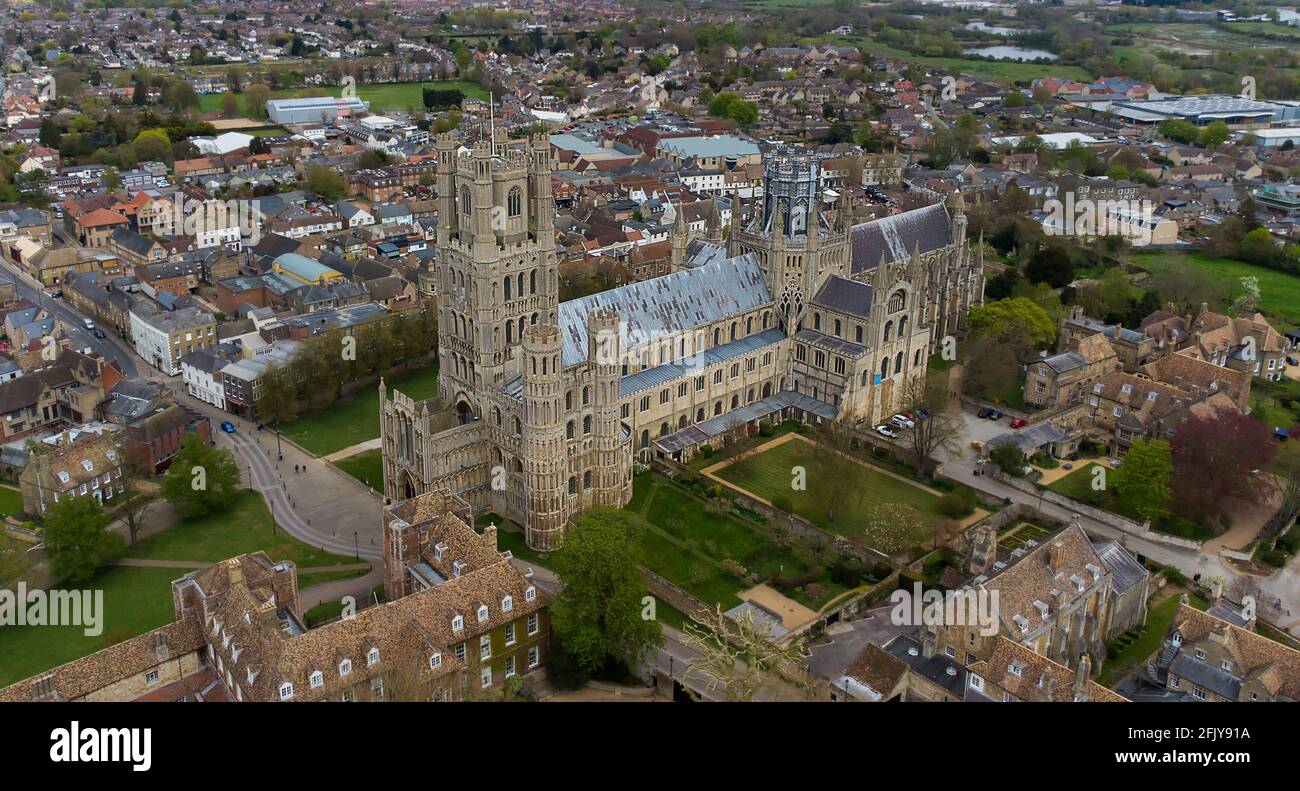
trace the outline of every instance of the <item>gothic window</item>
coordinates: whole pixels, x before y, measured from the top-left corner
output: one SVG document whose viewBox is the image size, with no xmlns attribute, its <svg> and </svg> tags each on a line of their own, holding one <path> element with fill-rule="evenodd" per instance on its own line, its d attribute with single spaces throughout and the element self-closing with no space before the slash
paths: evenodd
<svg viewBox="0 0 1300 791">
<path fill-rule="evenodd" d="M 738 324 L 735 322 L 733 322 L 730 329 L 730 340 L 735 341 L 738 337 Z"/>
<path fill-rule="evenodd" d="M 801 344 L 796 347 L 796 359 L 799 361 L 806 361 L 806 347 Z"/>
<path fill-rule="evenodd" d="M 586 490 L 591 488 L 592 484 L 592 475 L 590 471 L 586 471 L 588 472 L 584 472 L 583 481 L 583 489 Z"/>
<path fill-rule="evenodd" d="M 461 188 L 460 199 L 460 206 L 462 215 L 468 220 L 472 212 L 472 202 L 470 189 L 466 186 Z"/>
<path fill-rule="evenodd" d="M 882 358 L 880 369 L 880 375 L 883 380 L 889 376 L 889 357 Z"/>
<path fill-rule="evenodd" d="M 721 340 L 720 328 L 715 328 L 714 333 L 713 343 L 715 347 L 721 344 Z"/>
<path fill-rule="evenodd" d="M 862 386 L 866 386 L 868 384 L 869 372 L 864 370 L 861 376 L 861 382 Z"/>
<path fill-rule="evenodd" d="M 687 425 L 687 417 L 683 414 L 679 419 L 678 424 L 678 428 L 681 429 L 685 428 Z"/>
<path fill-rule="evenodd" d="M 668 422 L 663 422 L 660 427 L 658 436 L 663 437 L 667 435 L 670 430 Z"/>
<path fill-rule="evenodd" d="M 537 270 L 535 269 L 528 273 L 528 294 L 537 294 Z M 533 313 L 533 323 L 537 324 L 537 314 Z"/>
<path fill-rule="evenodd" d="M 749 317 L 746 321 L 746 335 L 752 334 L 753 330 L 753 318 Z"/>
<path fill-rule="evenodd" d="M 722 401 L 716 401 L 714 411 L 714 416 L 719 416 L 722 412 Z"/>
<path fill-rule="evenodd" d="M 883 334 L 883 343 L 888 343 L 891 338 L 893 327 L 894 326 L 892 321 L 890 321 L 885 323 Z"/>
<path fill-rule="evenodd" d="M 522 211 L 522 192 L 520 188 L 516 186 L 509 191 L 507 201 L 507 209 L 509 217 L 517 217 L 521 215 Z"/>
<path fill-rule="evenodd" d="M 505 341 L 507 346 L 510 346 L 513 342 L 513 325 L 508 319 L 505 323 Z M 534 374 L 535 372 L 535 360 L 534 362 Z"/>
<path fill-rule="evenodd" d="M 888 312 L 893 313 L 902 310 L 905 305 L 905 300 L 906 296 L 904 291 L 901 289 L 892 294 L 889 299 L 888 306 Z"/>
<path fill-rule="evenodd" d="M 521 423 L 520 419 L 516 416 L 513 420 L 514 433 L 519 436 L 522 432 L 521 427 Z"/>
<path fill-rule="evenodd" d="M 769 397 L 771 394 L 771 383 L 765 383 L 762 389 L 762 397 L 765 398 Z"/>
<path fill-rule="evenodd" d="M 571 496 L 577 494 L 577 479 L 574 477 L 570 477 L 568 480 L 568 491 Z"/>
<path fill-rule="evenodd" d="M 590 416 L 585 416 L 583 419 L 583 431 L 584 435 L 592 433 L 591 432 L 592 421 Z"/>
<path fill-rule="evenodd" d="M 840 337 L 842 332 L 842 327 L 840 319 L 835 319 L 834 324 L 834 330 L 833 334 L 837 337 Z"/>
<path fill-rule="evenodd" d="M 841 375 L 845 375 L 845 361 L 841 358 L 836 358 L 834 361 L 834 369 L 836 374 Z"/>
<path fill-rule="evenodd" d="M 590 391 L 589 387 L 584 386 L 582 390 L 582 404 L 585 406 L 589 404 L 590 400 Z"/>
<path fill-rule="evenodd" d="M 814 365 L 819 368 L 825 368 L 825 357 L 824 353 L 820 351 L 816 351 L 814 354 Z"/>
<path fill-rule="evenodd" d="M 821 330 L 821 313 L 814 313 L 813 318 L 813 329 L 819 331 Z"/>
<path fill-rule="evenodd" d="M 571 420 L 567 422 L 566 429 L 566 439 L 573 439 L 575 436 L 575 426 L 574 421 Z"/>
<path fill-rule="evenodd" d="M 565 395 L 565 410 L 573 410 L 573 395 L 572 391 L 568 391 Z"/>
<path fill-rule="evenodd" d="M 770 312 L 765 311 L 762 315 L 762 328 L 765 330 L 769 328 L 770 320 Z"/>
<path fill-rule="evenodd" d="M 914 367 L 920 366 L 921 362 L 921 350 L 918 349 L 914 355 L 914 361 L 913 363 Z"/>
<path fill-rule="evenodd" d="M 895 356 L 894 373 L 897 374 L 902 372 L 904 361 L 904 352 L 900 352 Z"/>
<path fill-rule="evenodd" d="M 511 280 L 508 276 L 503 279 L 502 287 L 503 285 L 503 301 L 510 301 L 512 297 L 511 294 Z"/>
<path fill-rule="evenodd" d="M 734 410 L 738 408 L 739 404 L 739 400 L 738 396 L 733 395 L 731 402 L 731 409 Z"/>
<path fill-rule="evenodd" d="M 696 419 L 697 422 L 702 422 L 706 419 L 706 415 L 705 411 L 702 407 L 697 410 Z"/>
<path fill-rule="evenodd" d="M 640 447 L 643 449 L 648 447 L 649 439 L 649 434 L 648 430 L 643 430 L 641 437 Z"/>
<path fill-rule="evenodd" d="M 907 328 L 908 316 L 905 315 L 899 319 L 898 336 L 901 338 L 905 337 L 906 329 Z"/>
<path fill-rule="evenodd" d="M 855 342 L 859 344 L 863 344 L 863 327 L 860 325 L 856 325 L 855 332 Z"/>
</svg>

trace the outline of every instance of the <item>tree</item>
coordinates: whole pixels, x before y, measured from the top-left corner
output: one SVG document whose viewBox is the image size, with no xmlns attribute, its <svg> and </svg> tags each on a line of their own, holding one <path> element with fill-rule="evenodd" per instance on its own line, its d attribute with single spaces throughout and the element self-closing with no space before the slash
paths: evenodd
<svg viewBox="0 0 1300 791">
<path fill-rule="evenodd" d="M 636 525 L 623 512 L 597 507 L 586 512 L 566 532 L 564 546 L 554 555 L 553 569 L 563 582 L 563 587 L 551 605 L 552 629 L 556 638 L 582 669 L 593 672 L 619 660 L 636 662 L 650 649 L 661 644 L 663 639 L 657 620 L 642 618 L 644 600 L 648 595 L 640 570 L 641 557 Z"/>
<path fill-rule="evenodd" d="M 240 483 L 239 470 L 230 451 L 208 446 L 198 434 L 189 434 L 162 479 L 162 491 L 164 498 L 173 503 L 179 515 L 186 519 L 224 511 L 233 500 Z"/>
<path fill-rule="evenodd" d="M 959 352 L 962 369 L 961 384 L 963 392 L 986 398 L 1005 391 L 1008 382 L 1016 381 L 1019 374 L 1019 363 L 1014 349 L 994 337 L 985 336 L 966 341 Z"/>
<path fill-rule="evenodd" d="M 1022 477 L 1024 473 L 1025 461 L 1025 456 L 1017 444 L 1013 442 L 1004 442 L 993 447 L 989 454 L 990 461 L 997 466 L 1005 473 L 1014 477 Z"/>
<path fill-rule="evenodd" d="M 1110 474 L 1109 479 L 1115 494 L 1117 504 L 1123 512 L 1134 514 L 1154 524 L 1169 515 L 1170 485 L 1173 468 L 1170 443 L 1164 440 L 1151 440 L 1137 439 L 1131 446 L 1120 465 Z"/>
<path fill-rule="evenodd" d="M 244 104 L 245 112 L 252 118 L 263 118 L 267 116 L 265 105 L 270 93 L 270 88 L 264 83 L 255 83 L 247 87 L 244 91 Z"/>
<path fill-rule="evenodd" d="M 256 407 L 258 415 L 278 426 L 296 417 L 298 396 L 294 380 L 295 369 L 291 364 L 268 369 L 262 374 L 261 395 Z M 295 361 L 302 359 L 301 355 Z"/>
<path fill-rule="evenodd" d="M 0 531 L 0 588 L 6 588 L 20 581 L 25 580 L 33 564 L 28 552 L 32 545 L 14 539 L 3 531 Z"/>
<path fill-rule="evenodd" d="M 132 548 L 137 544 L 139 531 L 149 511 L 157 499 L 157 491 L 148 481 L 149 472 L 142 461 L 136 458 L 130 458 L 122 467 L 122 484 L 124 491 L 114 503 L 117 515 L 124 521 L 128 530 L 129 544 Z"/>
<path fill-rule="evenodd" d="M 1232 132 L 1224 121 L 1215 121 L 1200 130 L 1198 142 L 1208 149 L 1216 148 L 1225 142 Z"/>
<path fill-rule="evenodd" d="M 342 197 L 346 192 L 346 183 L 341 173 L 331 168 L 320 165 L 312 165 L 307 168 L 306 181 L 307 187 L 312 191 L 327 199 L 336 199 Z"/>
<path fill-rule="evenodd" d="M 708 692 L 720 692 L 727 702 L 751 701 L 764 684 L 777 677 L 782 667 L 798 668 L 803 664 L 802 650 L 795 640 L 780 644 L 773 642 L 770 623 L 757 624 L 752 612 L 746 611 L 735 618 L 728 618 L 719 607 L 700 618 L 700 623 L 691 622 L 685 626 L 683 643 L 696 655 L 688 661 L 688 677 L 702 678 Z M 697 699 L 701 696 L 688 686 L 687 691 Z"/>
<path fill-rule="evenodd" d="M 222 115 L 227 118 L 233 118 L 237 116 L 239 112 L 239 102 L 238 98 L 234 93 L 224 93 L 219 101 L 219 110 Z"/>
<path fill-rule="evenodd" d="M 1256 312 L 1261 298 L 1258 276 L 1245 276 L 1240 279 L 1241 291 L 1233 302 L 1232 307 L 1233 312 L 1239 316 L 1248 316 Z"/>
<path fill-rule="evenodd" d="M 971 309 L 969 315 L 969 325 L 972 338 L 989 338 L 1008 344 L 1019 353 L 1050 347 L 1056 337 L 1056 326 L 1046 311 L 1039 305 L 1026 297 L 1015 297 L 988 303 Z"/>
<path fill-rule="evenodd" d="M 1053 288 L 1061 288 L 1069 284 L 1074 278 L 1074 265 L 1067 250 L 1058 245 L 1050 245 L 1041 248 L 1030 258 L 1025 270 L 1025 276 L 1032 283 L 1046 283 Z"/>
<path fill-rule="evenodd" d="M 1274 488 L 1269 476 L 1251 473 L 1269 465 L 1274 457 L 1275 449 L 1271 427 L 1234 409 L 1224 408 L 1209 414 L 1193 414 L 1177 426 L 1171 440 L 1171 458 L 1173 467 L 1172 488 L 1177 511 L 1191 518 L 1225 518 L 1240 502 L 1258 502 L 1267 498 Z"/>
<path fill-rule="evenodd" d="M 945 377 L 937 376 L 932 380 L 918 376 L 908 381 L 902 396 L 903 411 L 914 414 L 914 426 L 910 433 L 911 448 L 920 462 L 918 467 L 923 474 L 933 470 L 935 453 L 941 449 L 954 454 L 960 452 L 965 423 L 960 414 L 951 413 Z"/>
<path fill-rule="evenodd" d="M 108 528 L 112 519 L 95 497 L 85 496 L 63 497 L 46 508 L 44 519 L 44 538 L 52 573 L 58 578 L 78 582 L 89 579 L 98 567 L 106 564 L 121 556 L 123 549 L 122 537 Z"/>
<path fill-rule="evenodd" d="M 758 120 L 758 111 L 757 104 L 743 99 L 735 93 L 723 92 L 714 97 L 708 107 L 710 116 L 734 119 L 740 126 L 750 126 Z"/>
<path fill-rule="evenodd" d="M 1026 106 L 1029 103 L 1027 98 L 1021 91 L 1015 90 L 1010 92 L 1002 102 L 1003 107 L 1008 108 L 1017 108 Z"/>
</svg>

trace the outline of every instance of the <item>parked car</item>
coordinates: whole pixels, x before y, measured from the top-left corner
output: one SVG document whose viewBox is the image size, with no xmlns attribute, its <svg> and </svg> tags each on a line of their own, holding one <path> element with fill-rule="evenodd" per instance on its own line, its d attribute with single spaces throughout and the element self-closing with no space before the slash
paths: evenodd
<svg viewBox="0 0 1300 791">
<path fill-rule="evenodd" d="M 915 419 L 922 420 L 926 420 L 929 418 L 930 414 L 928 410 L 923 408 L 917 408 L 914 415 Z"/>
<path fill-rule="evenodd" d="M 896 431 L 889 425 L 882 424 L 874 428 L 878 434 L 888 438 L 896 438 L 898 435 Z"/>
<path fill-rule="evenodd" d="M 222 430 L 227 433 L 232 434 L 236 432 L 236 427 L 232 422 L 228 421 L 223 421 L 220 425 Z"/>
<path fill-rule="evenodd" d="M 101 329 L 96 328 L 91 331 L 93 335 L 96 339 L 103 340 L 107 337 Z"/>
<path fill-rule="evenodd" d="M 1027 421 L 1021 418 L 1014 418 L 1010 423 L 1010 427 L 1013 429 L 1018 429 L 1023 427 L 1027 425 Z"/>
<path fill-rule="evenodd" d="M 983 407 L 977 414 L 978 417 L 996 421 L 1002 417 L 1002 413 L 998 410 L 991 407 Z"/>
<path fill-rule="evenodd" d="M 95 326 L 92 320 L 86 317 L 83 321 L 84 327 L 88 330 L 94 330 Z"/>
<path fill-rule="evenodd" d="M 889 423 L 899 428 L 906 429 L 910 429 L 914 427 L 914 421 L 902 414 L 895 414 L 889 419 Z"/>
</svg>

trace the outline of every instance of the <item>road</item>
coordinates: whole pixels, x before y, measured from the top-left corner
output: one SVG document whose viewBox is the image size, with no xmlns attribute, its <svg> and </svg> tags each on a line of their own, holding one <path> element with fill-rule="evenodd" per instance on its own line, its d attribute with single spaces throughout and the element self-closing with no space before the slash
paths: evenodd
<svg viewBox="0 0 1300 791">
<path fill-rule="evenodd" d="M 1052 517 L 1068 522 L 1076 516 L 1071 510 L 999 482 L 986 475 L 973 475 L 975 452 L 966 444 L 973 440 L 985 441 L 1010 430 L 1005 421 L 995 422 L 981 419 L 963 410 L 968 430 L 960 448 L 956 452 L 940 451 L 935 455 L 943 462 L 943 476 L 995 497 L 1029 505 Z M 1090 537 L 1108 539 L 1126 538 L 1125 544 L 1130 551 L 1143 555 L 1162 565 L 1172 565 L 1188 576 L 1221 577 L 1226 591 L 1240 575 L 1216 554 L 1207 554 L 1188 548 L 1175 547 L 1132 536 L 1094 519 L 1079 515 L 1079 522 Z M 1300 561 L 1293 561 L 1290 565 L 1258 583 L 1262 594 L 1261 616 L 1300 638 Z M 1280 610 L 1272 605 L 1277 598 L 1283 601 Z"/>
<path fill-rule="evenodd" d="M 17 293 L 19 297 L 46 310 L 85 337 L 92 349 L 103 358 L 117 365 L 127 378 L 137 378 L 139 374 L 134 353 L 128 349 L 126 344 L 106 330 L 104 339 L 97 339 L 84 329 L 84 318 L 61 299 L 47 296 L 34 279 L 10 261 L 0 258 L 0 268 L 14 280 Z"/>
</svg>

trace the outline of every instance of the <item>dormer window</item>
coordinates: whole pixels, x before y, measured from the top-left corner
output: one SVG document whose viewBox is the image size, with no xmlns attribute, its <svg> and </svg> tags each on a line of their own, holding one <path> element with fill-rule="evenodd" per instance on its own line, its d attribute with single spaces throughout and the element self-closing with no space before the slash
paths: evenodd
<svg viewBox="0 0 1300 791">
<path fill-rule="evenodd" d="M 477 612 L 477 618 L 479 623 L 485 622 L 489 616 L 489 610 L 487 605 L 480 605 Z"/>
<path fill-rule="evenodd" d="M 503 597 L 501 604 L 501 608 L 503 612 L 510 612 L 513 607 L 513 600 L 511 596 L 507 595 Z"/>
<path fill-rule="evenodd" d="M 1132 392 L 1132 385 L 1128 383 L 1124 383 L 1121 388 L 1121 393 L 1128 394 Z"/>
<path fill-rule="evenodd" d="M 85 471 L 89 472 L 93 471 L 94 467 L 93 462 L 87 459 L 82 461 L 82 465 Z"/>
<path fill-rule="evenodd" d="M 1009 666 L 1009 672 L 1013 675 L 1018 677 L 1022 676 L 1024 665 L 1019 662 L 1012 662 Z"/>
<path fill-rule="evenodd" d="M 463 630 L 464 625 L 464 621 L 462 615 L 457 615 L 453 617 L 451 626 L 452 626 L 453 631 L 459 631 Z"/>
<path fill-rule="evenodd" d="M 429 663 L 431 669 L 436 669 L 441 667 L 442 661 L 441 653 L 436 652 L 430 656 Z"/>
<path fill-rule="evenodd" d="M 284 682 L 279 689 L 279 696 L 280 700 L 287 700 L 293 697 L 294 692 L 292 682 Z"/>
<path fill-rule="evenodd" d="M 1093 385 L 1093 391 L 1095 394 L 1099 394 L 1103 392 L 1104 388 L 1104 383 L 1099 382 Z"/>
<path fill-rule="evenodd" d="M 350 674 L 352 670 L 352 664 L 350 659 L 343 659 L 338 666 L 339 673 L 342 678 Z"/>
<path fill-rule="evenodd" d="M 1180 633 L 1174 632 L 1171 638 L 1171 644 L 1176 647 L 1181 645 L 1182 639 Z"/>
<path fill-rule="evenodd" d="M 444 544 L 440 543 L 435 546 L 435 560 L 441 561 L 445 552 L 448 547 Z"/>
<path fill-rule="evenodd" d="M 367 666 L 372 666 L 378 663 L 379 659 L 379 650 L 373 646 L 367 653 Z"/>
<path fill-rule="evenodd" d="M 1148 392 L 1147 396 L 1147 400 L 1152 402 L 1156 401 L 1158 397 L 1158 393 L 1153 390 Z"/>
<path fill-rule="evenodd" d="M 314 689 L 323 685 L 323 673 L 320 671 L 314 671 L 310 676 L 310 686 Z"/>
<path fill-rule="evenodd" d="M 527 602 L 531 602 L 535 601 L 536 597 L 536 591 L 535 586 L 530 585 L 525 592 L 525 598 Z"/>
</svg>

